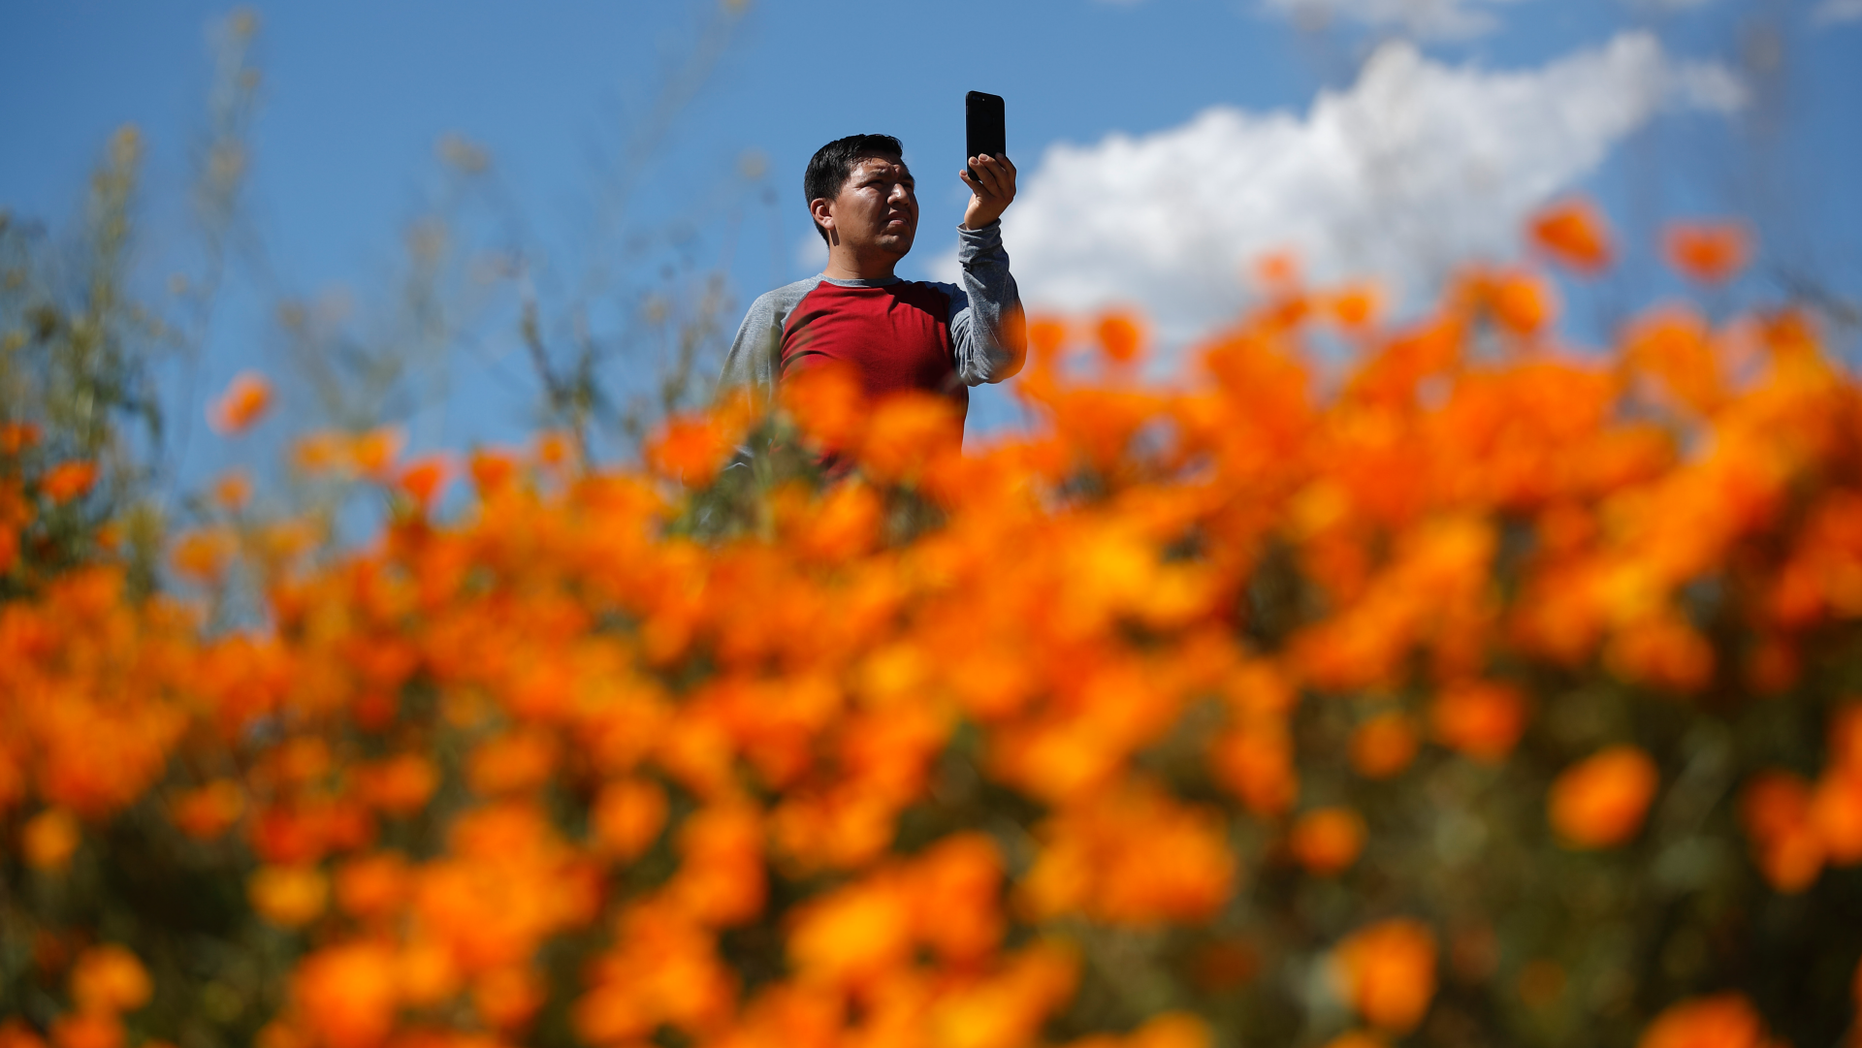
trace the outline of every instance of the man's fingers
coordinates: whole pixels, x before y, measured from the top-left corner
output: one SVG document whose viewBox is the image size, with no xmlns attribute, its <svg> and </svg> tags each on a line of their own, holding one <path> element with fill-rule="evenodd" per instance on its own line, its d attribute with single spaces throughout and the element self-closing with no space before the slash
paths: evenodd
<svg viewBox="0 0 1862 1048">
<path fill-rule="evenodd" d="M 979 173 L 986 179 L 992 194 L 1012 199 L 1015 194 L 1015 169 L 1005 156 L 984 156 L 978 167 Z"/>
<path fill-rule="evenodd" d="M 1016 171 L 1013 164 L 1004 156 L 993 157 L 992 172 L 997 180 L 996 190 L 1000 195 L 1011 198 L 1015 195 Z"/>
<path fill-rule="evenodd" d="M 999 160 L 992 156 L 985 155 L 975 159 L 972 163 L 984 188 L 993 196 L 1004 196 L 1004 173 Z"/>
<path fill-rule="evenodd" d="M 973 201 L 966 215 L 966 223 L 972 217 L 997 215 L 1014 200 L 1016 192 L 1016 169 L 1005 157 L 985 155 L 968 158 L 968 167 L 959 173 L 960 178 L 973 192 Z"/>
<path fill-rule="evenodd" d="M 967 170 L 960 173 L 960 177 L 972 190 L 977 196 L 982 197 L 998 195 L 989 168 L 985 162 L 987 157 L 971 158 L 970 169 L 976 172 L 974 179 Z"/>
<path fill-rule="evenodd" d="M 988 223 L 999 219 L 1004 209 L 1013 201 L 1015 194 L 1015 169 L 1004 157 L 985 155 L 967 158 L 968 167 L 959 173 L 960 179 L 972 190 L 973 196 L 966 210 L 963 228 L 980 229 Z"/>
</svg>

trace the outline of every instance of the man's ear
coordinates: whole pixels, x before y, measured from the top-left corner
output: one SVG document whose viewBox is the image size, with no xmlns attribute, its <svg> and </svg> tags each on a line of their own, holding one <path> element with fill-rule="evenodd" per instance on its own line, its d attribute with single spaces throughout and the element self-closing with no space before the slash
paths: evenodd
<svg viewBox="0 0 1862 1048">
<path fill-rule="evenodd" d="M 830 243 L 834 241 L 837 237 L 832 211 L 832 201 L 827 198 L 816 198 L 810 201 L 810 210 L 815 222 L 828 232 Z"/>
</svg>

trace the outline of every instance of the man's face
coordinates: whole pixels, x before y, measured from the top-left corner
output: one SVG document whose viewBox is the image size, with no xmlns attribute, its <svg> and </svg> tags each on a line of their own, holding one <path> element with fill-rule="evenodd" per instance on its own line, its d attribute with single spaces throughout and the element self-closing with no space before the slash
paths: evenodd
<svg viewBox="0 0 1862 1048">
<path fill-rule="evenodd" d="M 901 158 L 894 157 L 861 158 L 831 205 L 834 228 L 842 243 L 857 250 L 872 247 L 899 257 L 905 255 L 912 247 L 919 215 L 914 180 Z"/>
</svg>

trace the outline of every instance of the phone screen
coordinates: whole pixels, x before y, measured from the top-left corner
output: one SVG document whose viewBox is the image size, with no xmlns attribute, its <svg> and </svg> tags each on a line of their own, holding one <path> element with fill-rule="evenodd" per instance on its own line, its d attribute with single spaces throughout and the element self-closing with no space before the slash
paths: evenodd
<svg viewBox="0 0 1862 1048">
<path fill-rule="evenodd" d="M 1001 156 L 1006 154 L 1005 107 L 1001 96 L 971 90 L 965 97 L 966 121 L 966 158 L 985 155 Z M 969 171 L 972 178 L 976 178 L 976 171 L 971 167 Z"/>
</svg>

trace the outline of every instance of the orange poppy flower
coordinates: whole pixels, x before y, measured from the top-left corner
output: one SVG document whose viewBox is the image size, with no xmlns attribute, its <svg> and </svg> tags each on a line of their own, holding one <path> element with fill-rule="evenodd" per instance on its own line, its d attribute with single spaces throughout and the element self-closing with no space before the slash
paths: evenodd
<svg viewBox="0 0 1862 1048">
<path fill-rule="evenodd" d="M 172 816 L 175 823 L 185 834 L 200 840 L 212 840 L 222 835 L 236 823 L 245 810 L 245 796 L 238 783 L 229 779 L 219 779 L 199 788 L 182 793 L 172 803 Z"/>
<path fill-rule="evenodd" d="M 214 432 L 223 435 L 234 435 L 245 431 L 257 422 L 268 410 L 273 400 L 273 389 L 269 381 L 257 371 L 245 371 L 234 377 L 221 396 L 207 408 L 207 419 Z"/>
<path fill-rule="evenodd" d="M 331 1048 L 376 1048 L 392 1030 L 397 999 L 397 969 L 395 953 L 385 945 L 372 942 L 357 942 L 320 949 L 300 962 L 292 982 L 293 995 L 306 1024 Z"/>
<path fill-rule="evenodd" d="M 358 795 L 367 803 L 388 814 L 403 817 L 411 816 L 422 809 L 439 784 L 439 772 L 429 760 L 417 754 L 403 753 L 378 763 L 359 766 L 354 771 Z"/>
<path fill-rule="evenodd" d="M 959 453 L 962 441 L 962 422 L 947 399 L 929 394 L 904 394 L 887 398 L 874 406 L 865 440 L 860 449 L 860 461 L 869 474 L 884 480 L 897 481 L 922 476 L 941 459 Z"/>
<path fill-rule="evenodd" d="M 248 881 L 248 896 L 254 908 L 267 920 L 282 927 L 293 928 L 309 923 L 324 911 L 328 895 L 328 880 L 320 870 L 309 866 L 265 866 L 256 871 Z"/>
<path fill-rule="evenodd" d="M 1330 876 L 1342 871 L 1355 862 L 1363 847 L 1366 835 L 1365 821 L 1353 810 L 1346 808 L 1325 808 L 1304 813 L 1293 825 L 1288 843 L 1296 859 L 1311 872 L 1320 876 Z"/>
<path fill-rule="evenodd" d="M 605 786 L 596 799 L 590 815 L 591 834 L 597 847 L 603 852 L 623 861 L 635 859 L 659 837 L 667 819 L 668 803 L 664 790 L 651 780 L 622 780 Z"/>
<path fill-rule="evenodd" d="M 1663 237 L 1664 255 L 1669 264 L 1685 277 L 1706 284 L 1722 284 L 1736 276 L 1748 263 L 1751 250 L 1751 238 L 1745 226 L 1737 221 L 1708 221 L 1676 222 L 1669 225 Z"/>
<path fill-rule="evenodd" d="M 1030 358 L 1037 365 L 1052 365 L 1058 358 L 1067 338 L 1068 330 L 1064 321 L 1053 317 L 1036 317 L 1029 320 L 1027 326 L 1027 340 L 1030 350 Z"/>
<path fill-rule="evenodd" d="M 36 815 L 25 824 L 21 836 L 23 854 L 30 865 L 40 870 L 61 871 L 68 866 L 81 840 L 81 828 L 70 812 L 60 808 L 50 808 Z"/>
<path fill-rule="evenodd" d="M 1549 822 L 1565 841 L 1579 848 L 1603 848 L 1625 843 L 1640 830 L 1648 807 L 1659 784 L 1659 773 L 1652 759 L 1638 747 L 1622 745 L 1607 748 L 1566 769 L 1552 784 L 1548 799 Z"/>
<path fill-rule="evenodd" d="M 1505 331 L 1521 337 L 1530 337 L 1547 328 L 1557 317 L 1559 302 L 1556 291 L 1550 282 L 1538 274 L 1522 270 L 1508 270 L 1491 275 L 1485 282 L 1483 299 L 1496 324 Z"/>
<path fill-rule="evenodd" d="M 230 470 L 219 477 L 212 486 L 211 491 L 214 502 L 228 512 L 237 512 L 245 507 L 250 500 L 252 492 L 251 477 L 242 470 Z"/>
<path fill-rule="evenodd" d="M 804 369 L 800 373 L 786 377 L 778 389 L 783 408 L 814 447 L 828 451 L 841 451 L 857 446 L 871 413 L 857 376 L 847 368 L 828 365 Z"/>
<path fill-rule="evenodd" d="M 1291 250 L 1278 250 L 1260 256 L 1253 265 L 1253 275 L 1256 282 L 1270 292 L 1284 292 L 1298 285 L 1302 278 L 1298 256 Z"/>
<path fill-rule="evenodd" d="M 422 456 L 408 463 L 402 470 L 398 479 L 398 486 L 410 496 L 424 510 L 430 510 L 454 475 L 455 468 L 450 456 L 439 454 Z"/>
<path fill-rule="evenodd" d="M 81 1011 L 63 1016 L 53 1022 L 51 1029 L 53 1043 L 59 1048 L 122 1048 L 125 1041 L 125 1029 L 120 1019 L 111 1013 Z"/>
<path fill-rule="evenodd" d="M 477 975 L 472 984 L 472 998 L 475 1011 L 489 1027 L 507 1031 L 527 1023 L 543 1005 L 547 996 L 547 988 L 531 968 L 524 965 L 509 965 Z"/>
<path fill-rule="evenodd" d="M 647 440 L 642 457 L 649 467 L 667 478 L 679 481 L 689 488 L 702 488 L 710 483 L 727 462 L 741 434 L 727 430 L 715 416 L 706 414 L 673 417 L 666 422 Z"/>
<path fill-rule="evenodd" d="M 39 438 L 39 428 L 31 423 L 12 422 L 0 424 L 0 454 L 15 455 L 22 451 L 35 445 Z"/>
<path fill-rule="evenodd" d="M 1427 1012 L 1436 988 L 1437 943 L 1432 931 L 1418 921 L 1394 918 L 1367 926 L 1343 940 L 1333 952 L 1333 973 L 1349 1005 L 1370 1024 L 1399 1034 L 1413 1029 Z"/>
<path fill-rule="evenodd" d="M 0 1048 L 46 1048 L 46 1042 L 40 1037 L 18 1017 L 11 1017 L 0 1021 Z"/>
<path fill-rule="evenodd" d="M 350 438 L 348 446 L 349 457 L 353 467 L 365 475 L 379 477 L 385 475 L 403 450 L 406 442 L 405 430 L 396 426 L 381 426 Z"/>
<path fill-rule="evenodd" d="M 1101 318 L 1094 328 L 1095 339 L 1108 360 L 1118 363 L 1127 363 L 1138 358 L 1142 351 L 1143 331 L 1136 319 L 1127 313 L 1111 313 Z"/>
<path fill-rule="evenodd" d="M 98 466 L 92 461 L 67 461 L 56 465 L 46 471 L 40 479 L 40 490 L 55 504 L 67 503 L 89 492 L 94 485 L 98 475 Z"/>
<path fill-rule="evenodd" d="M 1557 261 L 1582 273 L 1595 273 L 1610 266 L 1614 255 L 1608 223 L 1594 203 L 1585 198 L 1573 197 L 1552 203 L 1536 212 L 1528 221 L 1529 236 L 1535 246 Z"/>
<path fill-rule="evenodd" d="M 1862 862 L 1862 772 L 1839 767 L 1826 770 L 1815 790 L 1811 803 L 1811 818 L 1829 861 L 1841 865 L 1851 865 Z"/>
<path fill-rule="evenodd" d="M 470 455 L 468 470 L 481 498 L 488 496 L 504 487 L 515 476 L 518 463 L 515 455 L 507 451 L 479 448 Z"/>
<path fill-rule="evenodd" d="M 353 917 L 372 919 L 389 916 L 407 899 L 412 880 L 406 859 L 397 852 L 381 852 L 358 857 L 343 864 L 337 871 L 335 878 L 335 893 L 338 905 Z"/>
<path fill-rule="evenodd" d="M 109 1013 L 129 1012 L 138 1009 L 150 999 L 153 988 L 149 975 L 135 954 L 120 945 L 104 944 L 85 951 L 74 964 L 69 978 L 72 1001 L 83 1011 Z"/>
<path fill-rule="evenodd" d="M 1435 738 L 1444 745 L 1487 763 L 1498 763 L 1511 752 L 1526 727 L 1527 711 L 1524 698 L 1515 687 L 1491 682 L 1467 682 L 1442 689 L 1430 710 Z"/>
<path fill-rule="evenodd" d="M 1636 1048 L 1763 1048 L 1771 1042 L 1766 1038 L 1760 1016 L 1744 995 L 1727 993 L 1682 1002 L 1666 1009 L 1644 1030 Z"/>
<path fill-rule="evenodd" d="M 1754 856 L 1767 880 L 1780 892 L 1797 893 L 1809 887 L 1820 874 L 1825 856 L 1823 839 L 1813 815 L 1813 795 L 1807 782 L 1789 772 L 1762 772 L 1743 788 L 1740 799 L 1740 818 L 1753 845 Z"/>
<path fill-rule="evenodd" d="M 1384 712 L 1371 717 L 1353 731 L 1349 743 L 1349 758 L 1353 769 L 1366 778 L 1385 779 L 1401 773 L 1415 757 L 1419 744 L 1419 734 L 1412 718 L 1402 712 Z"/>
<path fill-rule="evenodd" d="M 1337 325 L 1350 330 L 1364 329 L 1376 322 L 1383 306 L 1383 292 L 1377 285 L 1369 283 L 1359 283 L 1340 288 L 1323 298 L 1325 312 Z"/>
</svg>

